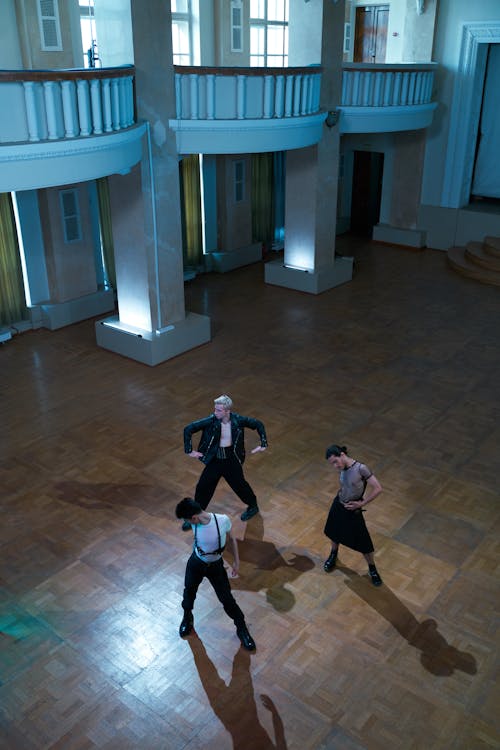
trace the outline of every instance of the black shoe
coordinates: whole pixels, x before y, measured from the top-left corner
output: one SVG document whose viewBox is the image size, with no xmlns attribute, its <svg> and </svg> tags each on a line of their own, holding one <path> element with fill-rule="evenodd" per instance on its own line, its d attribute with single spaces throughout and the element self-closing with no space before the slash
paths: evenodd
<svg viewBox="0 0 500 750">
<path fill-rule="evenodd" d="M 179 628 L 179 633 L 180 637 L 184 637 L 190 634 L 192 630 L 193 626 L 193 616 L 191 612 L 185 612 L 185 613 Z"/>
<path fill-rule="evenodd" d="M 334 552 L 332 552 L 323 565 L 324 571 L 328 573 L 332 571 L 336 564 L 337 558 L 337 550 Z"/>
<path fill-rule="evenodd" d="M 247 521 L 249 520 L 257 514 L 259 513 L 259 509 L 257 505 L 253 506 L 249 506 L 246 511 L 243 512 L 240 517 L 242 521 Z"/>
<path fill-rule="evenodd" d="M 191 525 L 188 521 L 184 521 L 182 525 L 182 531 L 186 532 L 191 530 Z"/>
<path fill-rule="evenodd" d="M 256 645 L 249 632 L 246 626 L 241 627 L 237 629 L 237 634 L 243 646 L 246 650 L 253 651 L 256 649 Z"/>
<path fill-rule="evenodd" d="M 382 585 L 383 582 L 377 570 L 373 569 L 374 570 L 369 570 L 369 574 L 371 578 L 372 584 L 377 587 Z"/>
</svg>

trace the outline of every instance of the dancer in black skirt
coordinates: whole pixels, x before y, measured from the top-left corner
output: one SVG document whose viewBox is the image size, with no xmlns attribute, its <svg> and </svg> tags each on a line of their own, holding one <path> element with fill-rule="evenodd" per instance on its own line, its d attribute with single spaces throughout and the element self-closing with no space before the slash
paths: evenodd
<svg viewBox="0 0 500 750">
<path fill-rule="evenodd" d="M 331 553 L 324 564 L 324 570 L 329 573 L 335 566 L 340 543 L 363 554 L 368 564 L 372 583 L 376 586 L 380 586 L 382 581 L 374 562 L 374 549 L 372 541 L 364 520 L 362 508 L 382 492 L 382 488 L 379 482 L 366 465 L 359 462 L 347 455 L 347 448 L 336 445 L 330 445 L 326 451 L 326 458 L 340 473 L 340 488 L 331 506 L 324 530 L 325 535 L 331 539 L 332 545 Z M 366 496 L 364 494 L 367 486 L 370 490 Z"/>
</svg>

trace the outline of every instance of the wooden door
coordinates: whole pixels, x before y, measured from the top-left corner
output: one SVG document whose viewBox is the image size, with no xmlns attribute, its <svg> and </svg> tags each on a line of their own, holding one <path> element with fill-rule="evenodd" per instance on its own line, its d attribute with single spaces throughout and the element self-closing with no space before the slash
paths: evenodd
<svg viewBox="0 0 500 750">
<path fill-rule="evenodd" d="M 354 53 L 354 62 L 385 63 L 389 9 L 389 5 L 372 5 L 370 6 L 360 6 L 356 8 Z"/>
</svg>

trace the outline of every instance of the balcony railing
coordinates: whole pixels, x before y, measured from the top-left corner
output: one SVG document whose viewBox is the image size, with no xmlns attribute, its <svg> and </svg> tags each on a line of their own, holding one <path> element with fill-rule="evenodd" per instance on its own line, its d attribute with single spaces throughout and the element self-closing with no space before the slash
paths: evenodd
<svg viewBox="0 0 500 750">
<path fill-rule="evenodd" d="M 176 116 L 178 120 L 236 120 L 284 118 L 291 118 L 314 114 L 319 111 L 321 72 L 321 68 L 216 68 L 175 66 L 176 106 Z"/>
<path fill-rule="evenodd" d="M 133 82 L 135 70 L 132 65 L 116 68 L 40 71 L 0 71 L 0 110 L 10 116 L 0 118 L 0 143 L 53 141 L 112 133 L 129 127 L 135 123 Z"/>
<path fill-rule="evenodd" d="M 376 107 L 409 106 L 426 104 L 431 103 L 436 63 L 420 64 L 413 63 L 397 65 L 362 63 L 343 63 L 341 106 L 360 107 Z"/>
</svg>

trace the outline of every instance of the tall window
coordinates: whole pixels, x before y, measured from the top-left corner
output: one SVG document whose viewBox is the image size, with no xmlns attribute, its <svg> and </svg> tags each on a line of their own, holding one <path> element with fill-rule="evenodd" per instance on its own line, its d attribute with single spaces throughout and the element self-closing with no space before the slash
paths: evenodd
<svg viewBox="0 0 500 750">
<path fill-rule="evenodd" d="M 174 64 L 183 65 L 193 65 L 193 48 L 192 17 L 191 0 L 171 0 L 173 60 Z"/>
<path fill-rule="evenodd" d="M 250 0 L 250 65 L 257 67 L 288 67 L 288 32 L 289 0 Z"/>
<path fill-rule="evenodd" d="M 83 53 L 83 63 L 85 68 L 96 67 L 96 61 L 98 60 L 97 41 L 96 28 L 94 14 L 94 0 L 79 0 L 81 33 Z"/>
</svg>

